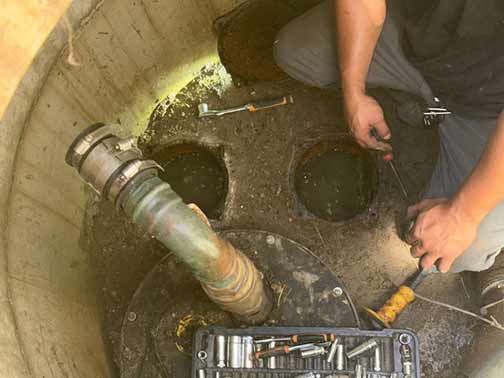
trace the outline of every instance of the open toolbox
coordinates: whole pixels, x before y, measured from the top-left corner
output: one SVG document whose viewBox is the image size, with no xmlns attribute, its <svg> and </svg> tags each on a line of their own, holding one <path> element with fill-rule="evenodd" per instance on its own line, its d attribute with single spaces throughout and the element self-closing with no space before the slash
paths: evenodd
<svg viewBox="0 0 504 378">
<path fill-rule="evenodd" d="M 419 340 L 415 334 L 408 330 L 388 329 L 380 331 L 371 331 L 352 328 L 298 327 L 257 327 L 238 329 L 232 329 L 220 327 L 207 327 L 198 330 L 194 336 L 192 374 L 193 378 L 347 378 L 420 378 Z M 278 355 L 260 358 L 268 354 L 264 350 L 281 350 Z"/>
</svg>

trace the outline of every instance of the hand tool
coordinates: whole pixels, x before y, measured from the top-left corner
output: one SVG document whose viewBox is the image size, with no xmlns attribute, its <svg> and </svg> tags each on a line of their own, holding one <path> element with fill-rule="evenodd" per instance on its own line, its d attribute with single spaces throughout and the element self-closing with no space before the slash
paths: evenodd
<svg viewBox="0 0 504 378">
<path fill-rule="evenodd" d="M 336 349 L 336 370 L 340 370 L 338 371 L 344 370 L 345 366 L 344 346 L 343 344 L 338 344 Z"/>
<path fill-rule="evenodd" d="M 434 267 L 427 270 L 419 270 L 407 281 L 410 281 L 400 286 L 398 290 L 392 295 L 378 311 L 367 308 L 366 311 L 376 329 L 390 328 L 399 315 L 415 300 L 415 294 L 414 292 L 430 273 L 434 272 L 437 269 Z"/>
<path fill-rule="evenodd" d="M 293 378 L 320 378 L 320 374 L 314 374 L 313 372 L 309 372 L 309 373 L 302 374 L 295 377 Z"/>
<path fill-rule="evenodd" d="M 387 160 L 392 171 L 395 177 L 406 200 L 409 198 L 409 195 L 405 185 L 393 160 Z M 370 132 L 371 136 L 377 140 L 378 142 L 382 142 L 387 143 L 390 141 L 385 140 L 378 134 L 377 130 L 373 128 Z"/>
<path fill-rule="evenodd" d="M 438 98 L 434 98 L 434 101 L 439 105 L 436 107 L 427 107 L 426 111 L 423 112 L 423 122 L 425 127 L 429 127 L 439 125 L 439 123 L 443 121 L 445 116 L 453 114 L 446 107 L 442 106 Z"/>
<path fill-rule="evenodd" d="M 253 337 L 251 336 L 243 336 L 242 341 L 243 346 L 242 367 L 246 368 L 248 369 L 253 368 Z"/>
<path fill-rule="evenodd" d="M 197 353 L 198 360 L 199 359 L 202 363 L 206 364 L 206 362 L 208 355 L 206 351 L 202 350 Z"/>
<path fill-rule="evenodd" d="M 365 378 L 363 374 L 363 366 L 361 364 L 357 363 L 355 367 L 355 378 Z"/>
<path fill-rule="evenodd" d="M 242 358 L 243 354 L 242 350 L 243 346 L 242 341 L 242 336 L 228 336 L 228 363 L 229 367 L 234 368 L 242 368 Z"/>
<path fill-rule="evenodd" d="M 301 350 L 301 358 L 308 358 L 318 356 L 320 356 L 326 353 L 326 351 L 324 347 L 318 346 L 314 346 L 313 349 L 303 350 Z"/>
<path fill-rule="evenodd" d="M 254 344 L 254 350 L 256 353 L 262 351 L 264 346 L 264 344 Z M 260 359 L 261 360 L 256 360 L 256 366 L 260 368 L 263 368 L 265 364 L 264 365 L 264 360 Z"/>
<path fill-rule="evenodd" d="M 406 377 L 410 378 L 412 377 L 412 373 L 413 361 L 410 347 L 407 345 L 401 345 L 400 349 L 401 359 L 404 376 L 406 378 Z"/>
<path fill-rule="evenodd" d="M 276 357 L 273 356 L 273 357 L 268 358 L 267 363 L 267 367 L 270 369 L 276 369 Z M 276 347 L 276 341 L 271 341 L 268 345 L 269 349 L 272 349 Z"/>
<path fill-rule="evenodd" d="M 409 345 L 412 341 L 412 336 L 408 334 L 404 333 L 399 336 L 399 342 L 403 345 Z"/>
<path fill-rule="evenodd" d="M 329 363 L 332 363 L 336 354 L 336 351 L 338 343 L 338 339 L 336 339 L 332 344 L 329 351 L 328 356 L 326 361 Z"/>
<path fill-rule="evenodd" d="M 379 345 L 375 348 L 374 352 L 373 361 L 373 370 L 376 372 L 380 372 L 382 369 L 382 357 L 380 345 Z"/>
<path fill-rule="evenodd" d="M 316 345 L 312 343 L 307 344 L 303 344 L 294 346 L 284 345 L 280 346 L 270 349 L 259 351 L 255 353 L 255 359 L 261 359 L 266 358 L 274 356 L 287 355 L 297 350 L 310 349 Z"/>
<path fill-rule="evenodd" d="M 361 363 L 362 367 L 362 377 L 364 378 L 368 378 L 367 370 L 367 366 Z M 366 361 L 363 362 L 366 363 Z"/>
<path fill-rule="evenodd" d="M 333 342 L 337 337 L 333 334 L 303 334 L 299 335 L 295 335 L 287 337 L 277 338 L 260 339 L 254 341 L 255 344 L 259 344 L 268 343 L 272 341 L 285 341 L 290 342 L 294 344 L 304 343 L 314 343 Z"/>
<path fill-rule="evenodd" d="M 199 114 L 199 118 L 212 117 L 218 117 L 229 114 L 245 111 L 251 112 L 255 112 L 276 107 L 283 106 L 294 102 L 293 95 L 289 95 L 283 97 L 271 100 L 265 100 L 261 101 L 253 102 L 240 106 L 220 110 L 210 109 L 208 103 L 201 103 L 198 107 Z"/>
<path fill-rule="evenodd" d="M 373 349 L 378 347 L 378 342 L 374 339 L 370 339 L 365 342 L 359 345 L 347 353 L 347 358 L 351 359 L 355 358 Z"/>
<path fill-rule="evenodd" d="M 217 367 L 222 368 L 226 366 L 226 337 L 222 335 L 218 335 L 216 338 L 216 353 Z"/>
</svg>

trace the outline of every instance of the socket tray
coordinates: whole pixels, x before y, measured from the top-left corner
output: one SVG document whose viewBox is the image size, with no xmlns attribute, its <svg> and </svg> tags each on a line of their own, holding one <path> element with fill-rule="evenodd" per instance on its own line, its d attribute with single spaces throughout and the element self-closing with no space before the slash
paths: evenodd
<svg viewBox="0 0 504 378">
<path fill-rule="evenodd" d="M 419 347 L 419 340 L 416 334 L 409 330 L 389 329 L 378 331 L 362 330 L 354 328 L 300 327 L 262 327 L 240 328 L 235 329 L 211 326 L 199 329 L 195 334 L 193 342 L 192 369 L 192 378 L 199 378 L 198 371 L 203 368 L 206 378 L 294 378 L 300 375 L 311 372 L 323 378 L 330 376 L 334 378 L 355 377 L 355 364 L 367 365 L 367 373 L 364 378 L 421 378 Z M 251 336 L 255 339 L 275 337 L 288 337 L 293 335 L 312 334 L 321 334 L 323 333 L 333 333 L 344 344 L 345 358 L 345 365 L 344 370 L 336 370 L 335 361 L 331 363 L 326 362 L 327 355 L 302 359 L 296 351 L 288 355 L 276 357 L 276 369 L 270 369 L 258 366 L 258 362 L 254 360 L 254 368 L 241 368 L 217 367 L 215 351 L 215 339 L 216 335 L 231 336 Z M 372 338 L 376 339 L 379 343 L 382 353 L 382 366 L 379 372 L 374 371 L 372 363 L 373 353 L 366 353 L 359 357 L 351 360 L 346 358 L 346 352 Z M 412 360 L 412 374 L 409 376 L 404 373 L 401 358 L 399 336 L 404 334 L 409 335 L 411 340 L 410 345 Z M 207 359 L 203 361 L 198 358 L 199 351 L 206 351 Z M 277 346 L 283 344 L 277 342 Z"/>
</svg>

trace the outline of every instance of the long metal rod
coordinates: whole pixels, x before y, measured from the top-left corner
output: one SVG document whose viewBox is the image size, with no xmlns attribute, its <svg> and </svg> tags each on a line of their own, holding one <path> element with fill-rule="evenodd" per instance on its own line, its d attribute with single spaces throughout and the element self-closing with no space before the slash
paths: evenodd
<svg viewBox="0 0 504 378">
<path fill-rule="evenodd" d="M 409 198 L 408 192 L 404 183 L 399 173 L 395 164 L 392 160 L 389 160 L 389 164 L 393 173 L 396 178 L 402 192 L 406 200 Z"/>
</svg>

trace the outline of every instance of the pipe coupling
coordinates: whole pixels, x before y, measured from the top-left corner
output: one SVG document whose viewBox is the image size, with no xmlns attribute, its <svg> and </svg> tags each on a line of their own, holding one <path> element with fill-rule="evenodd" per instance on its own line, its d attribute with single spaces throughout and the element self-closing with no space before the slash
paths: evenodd
<svg viewBox="0 0 504 378">
<path fill-rule="evenodd" d="M 85 182 L 98 194 L 109 200 L 118 206 L 118 199 L 123 190 L 133 178 L 142 173 L 149 173 L 153 176 L 157 175 L 157 171 L 162 169 L 157 163 L 151 160 L 143 160 L 141 151 L 137 148 L 135 138 L 122 139 L 112 134 L 111 130 L 114 125 L 105 125 L 100 123 L 92 126 L 82 132 L 71 145 L 66 155 L 66 162 L 77 170 Z"/>
</svg>

